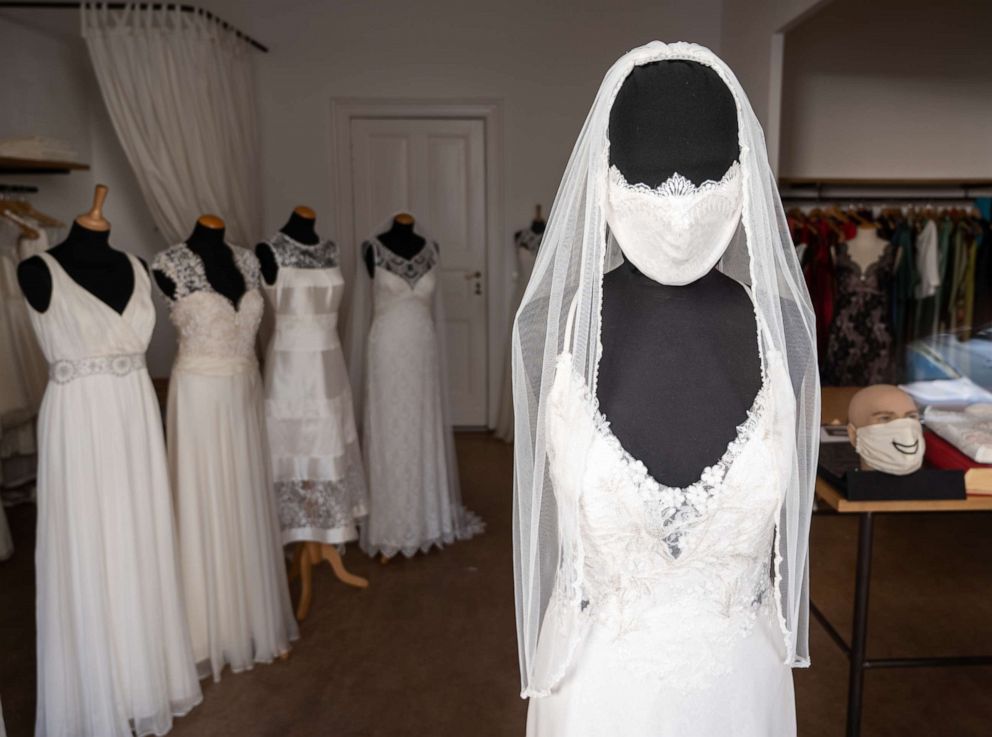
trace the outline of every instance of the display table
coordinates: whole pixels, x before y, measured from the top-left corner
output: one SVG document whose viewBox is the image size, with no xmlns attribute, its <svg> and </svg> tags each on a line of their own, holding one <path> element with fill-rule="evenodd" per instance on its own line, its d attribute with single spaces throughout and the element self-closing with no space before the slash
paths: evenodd
<svg viewBox="0 0 992 737">
<path fill-rule="evenodd" d="M 849 679 L 846 736 L 857 737 L 860 733 L 864 674 L 866 670 L 884 668 L 935 667 L 992 665 L 992 656 L 912 657 L 873 659 L 867 657 L 867 631 L 874 519 L 875 514 L 890 513 L 977 512 L 992 512 L 992 497 L 978 496 L 957 500 L 849 501 L 830 483 L 818 476 L 815 491 L 821 505 L 816 515 L 847 514 L 858 515 L 858 543 L 851 643 L 847 642 L 811 599 L 810 608 L 812 614 L 849 659 Z"/>
</svg>

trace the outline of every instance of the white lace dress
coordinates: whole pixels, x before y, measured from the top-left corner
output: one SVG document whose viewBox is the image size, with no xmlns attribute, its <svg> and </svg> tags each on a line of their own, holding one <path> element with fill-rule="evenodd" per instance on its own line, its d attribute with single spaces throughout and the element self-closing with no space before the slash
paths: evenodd
<svg viewBox="0 0 992 737">
<path fill-rule="evenodd" d="M 271 478 L 265 423 L 262 385 L 253 345 L 264 307 L 257 260 L 252 252 L 234 247 L 235 261 L 248 287 L 237 306 L 209 285 L 201 258 L 182 243 L 158 254 L 151 267 L 177 285 L 169 314 L 179 333 L 179 350 L 170 378 L 167 419 L 169 462 L 174 494 L 186 609 L 199 676 L 218 680 L 226 664 L 236 673 L 251 668 L 254 663 L 267 663 L 287 652 L 298 631 L 291 607 Z"/>
<path fill-rule="evenodd" d="M 413 259 L 403 259 L 374 239 L 369 245 L 374 253 L 373 315 L 367 348 L 363 427 L 363 445 L 369 484 L 370 502 L 368 521 L 363 527 L 362 548 L 371 555 L 381 553 L 390 557 L 400 552 L 407 556 L 462 539 L 467 539 L 482 531 L 482 520 L 461 506 L 451 430 L 444 422 L 443 395 L 448 387 L 442 386 L 436 320 L 433 310 L 439 260 L 437 246 L 429 241 Z"/>
<path fill-rule="evenodd" d="M 772 367 L 746 418 L 721 459 L 703 472 L 699 481 L 683 490 L 656 483 L 643 464 L 626 453 L 565 353 L 559 359 L 547 416 L 551 473 L 559 512 L 577 516 L 579 541 L 574 557 L 581 567 L 581 594 L 571 586 L 569 572 L 563 571 L 547 611 L 540 647 L 554 646 L 557 621 L 579 620 L 579 636 L 562 662 L 563 677 L 552 692 L 530 699 L 527 730 L 528 737 L 792 737 L 796 734 L 793 687 L 776 612 L 771 575 L 773 540 L 782 492 L 769 474 L 780 441 L 775 435 L 775 388 L 784 376 Z M 580 478 L 573 469 L 586 469 Z"/>
<path fill-rule="evenodd" d="M 200 702 L 201 694 L 191 652 L 176 555 L 173 515 L 159 405 L 145 366 L 145 354 L 155 322 L 149 277 L 137 258 L 130 257 L 136 280 L 130 301 L 121 315 L 70 278 L 52 256 L 41 254 L 52 276 L 52 300 L 43 314 L 30 309 L 30 319 L 50 368 L 50 378 L 39 416 L 38 520 L 36 549 L 38 670 L 36 737 L 126 737 L 169 732 L 174 715 L 184 714 Z"/>
<path fill-rule="evenodd" d="M 264 288 L 275 317 L 274 331 L 268 343 L 265 364 L 266 416 L 283 542 L 310 541 L 339 545 L 359 538 L 356 522 L 367 514 L 367 489 L 355 421 L 352 392 L 338 334 L 338 315 L 345 284 L 338 264 L 338 247 L 330 240 L 309 247 L 279 233 L 267 242 L 278 265 L 276 282 Z"/>
</svg>

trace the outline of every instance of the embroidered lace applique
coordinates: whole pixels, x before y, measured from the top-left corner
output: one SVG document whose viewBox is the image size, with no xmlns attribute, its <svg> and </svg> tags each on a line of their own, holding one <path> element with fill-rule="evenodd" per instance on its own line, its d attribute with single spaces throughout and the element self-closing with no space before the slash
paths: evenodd
<svg viewBox="0 0 992 737">
<path fill-rule="evenodd" d="M 517 233 L 514 240 L 515 244 L 518 248 L 523 248 L 532 252 L 537 252 L 543 239 L 543 233 L 536 233 L 529 227 Z"/>
<path fill-rule="evenodd" d="M 427 242 L 417 254 L 409 259 L 403 257 L 393 252 L 377 240 L 377 238 L 363 244 L 363 249 L 369 247 L 373 248 L 374 262 L 376 266 L 387 270 L 403 279 L 412 287 L 427 273 L 431 271 L 438 262 L 438 245 L 434 242 Z"/>
<path fill-rule="evenodd" d="M 157 254 L 152 263 L 151 268 L 164 274 L 176 285 L 175 294 L 172 301 L 176 302 L 194 293 L 203 291 L 216 293 L 207 277 L 203 260 L 184 243 L 179 243 Z M 246 294 L 260 285 L 260 266 L 256 256 L 249 250 L 227 244 L 231 250 L 236 266 L 244 278 Z"/>
<path fill-rule="evenodd" d="M 52 362 L 49 367 L 49 374 L 51 381 L 57 384 L 66 384 L 77 379 L 99 374 L 111 375 L 121 377 L 145 368 L 145 355 L 141 353 L 91 357 L 71 360 L 67 359 L 62 359 Z"/>
<path fill-rule="evenodd" d="M 283 268 L 318 269 L 332 268 L 339 265 L 339 250 L 337 245 L 329 239 L 313 245 L 299 243 L 282 232 L 278 232 L 266 242 L 271 249 L 279 266 Z"/>
<path fill-rule="evenodd" d="M 740 176 L 740 164 L 735 160 L 720 180 L 707 180 L 697 185 L 678 172 L 673 173 L 668 179 L 655 188 L 643 183 L 629 183 L 615 165 L 610 166 L 609 175 L 612 183 L 625 189 L 645 193 L 651 193 L 662 196 L 683 197 L 719 189 Z"/>
</svg>

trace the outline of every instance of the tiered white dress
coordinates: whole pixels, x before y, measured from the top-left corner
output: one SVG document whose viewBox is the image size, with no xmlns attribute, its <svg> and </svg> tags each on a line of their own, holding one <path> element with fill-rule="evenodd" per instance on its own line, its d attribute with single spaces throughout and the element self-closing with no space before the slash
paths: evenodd
<svg viewBox="0 0 992 737">
<path fill-rule="evenodd" d="M 790 381 L 775 358 L 747 417 L 721 459 L 703 471 L 700 481 L 683 489 L 666 487 L 653 479 L 643 464 L 623 449 L 567 355 L 561 355 L 551 392 L 547 417 L 550 467 L 559 514 L 577 515 L 581 589 L 570 595 L 569 572 L 563 571 L 545 616 L 538 652 L 556 650 L 562 679 L 549 693 L 531 699 L 527 727 L 528 737 L 794 737 L 796 733 L 793 686 L 777 615 L 771 573 L 773 542 L 783 492 L 770 474 L 784 441 L 776 432 L 777 393 Z M 578 636 L 571 646 L 562 642 L 558 623 L 578 621 Z"/>
<path fill-rule="evenodd" d="M 200 677 L 211 675 L 218 681 L 225 664 L 235 673 L 251 668 L 254 663 L 267 663 L 290 650 L 290 641 L 299 636 L 292 611 L 271 483 L 261 380 L 253 345 L 264 307 L 255 255 L 245 249 L 233 248 L 235 261 L 245 280 L 247 290 L 236 306 L 209 285 L 201 258 L 182 243 L 157 255 L 152 268 L 168 276 L 177 285 L 170 315 L 179 333 L 179 349 L 170 380 L 167 420 L 169 461 L 173 487 L 186 608 L 194 654 Z"/>
<path fill-rule="evenodd" d="M 409 556 L 481 533 L 484 523 L 461 505 L 453 437 L 446 419 L 443 383 L 434 305 L 438 283 L 439 257 L 437 245 L 429 240 L 414 258 L 405 260 L 374 239 L 368 245 L 374 255 L 373 312 L 367 347 L 363 421 L 363 445 L 369 484 L 370 501 L 369 518 L 363 529 L 362 548 L 371 555 L 381 553 L 389 557 L 399 553 Z"/>
<path fill-rule="evenodd" d="M 201 700 L 185 618 L 176 554 L 174 527 L 159 406 L 146 368 L 144 356 L 155 322 L 148 275 L 138 259 L 129 256 L 135 275 L 134 292 L 121 315 L 75 282 L 49 254 L 42 254 L 52 277 L 52 300 L 43 314 L 30 310 L 31 321 L 51 371 L 39 418 L 38 527 L 36 557 L 37 591 L 38 684 L 36 737 L 125 737 L 169 732 L 174 715 L 185 714 Z"/>
<path fill-rule="evenodd" d="M 299 541 L 341 544 L 358 539 L 357 521 L 367 514 L 367 488 L 354 416 L 353 398 L 338 333 L 338 315 L 345 284 L 338 264 L 338 247 L 330 240 L 308 247 L 279 232 L 267 242 L 278 265 L 276 283 L 264 287 L 276 320 L 265 358 L 266 415 L 283 544 Z"/>
<path fill-rule="evenodd" d="M 515 235 L 517 268 L 514 277 L 514 293 L 512 298 L 510 322 L 511 326 L 530 278 L 543 234 L 536 233 L 529 227 Z M 506 354 L 499 409 L 495 431 L 495 437 L 509 443 L 513 442 L 514 430 L 511 347 L 508 340 L 506 348 Z"/>
</svg>

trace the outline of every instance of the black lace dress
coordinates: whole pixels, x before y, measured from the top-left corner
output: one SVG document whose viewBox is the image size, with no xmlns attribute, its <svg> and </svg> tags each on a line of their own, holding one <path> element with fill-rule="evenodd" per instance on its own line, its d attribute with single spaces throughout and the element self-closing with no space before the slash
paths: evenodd
<svg viewBox="0 0 992 737">
<path fill-rule="evenodd" d="M 829 331 L 827 353 L 821 373 L 823 385 L 848 385 L 863 386 L 894 381 L 894 362 L 889 299 L 895 266 L 897 249 L 892 243 L 887 244 L 879 258 L 864 270 L 849 256 L 847 243 L 839 243 L 835 249 L 834 277 L 836 289 L 835 312 Z"/>
</svg>

